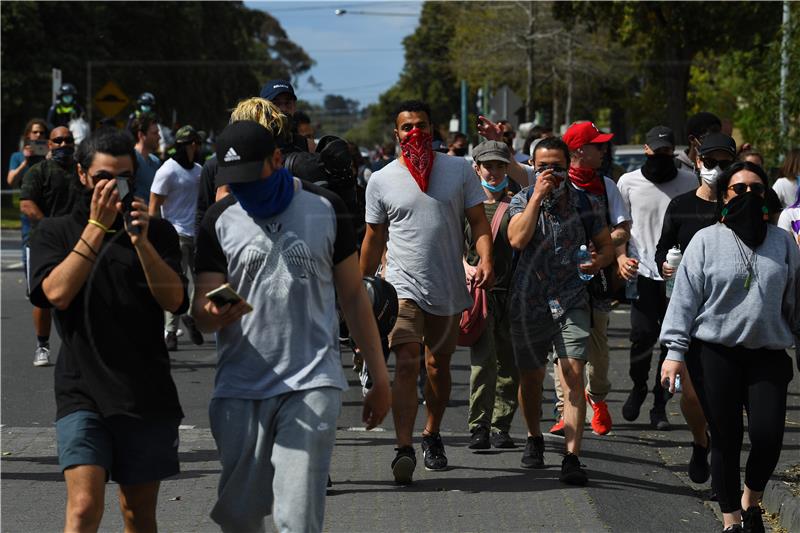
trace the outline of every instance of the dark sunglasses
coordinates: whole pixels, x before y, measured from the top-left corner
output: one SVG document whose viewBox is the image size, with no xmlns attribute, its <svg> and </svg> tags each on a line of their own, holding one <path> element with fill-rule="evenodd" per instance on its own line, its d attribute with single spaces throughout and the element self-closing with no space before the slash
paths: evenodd
<svg viewBox="0 0 800 533">
<path fill-rule="evenodd" d="M 74 137 L 70 136 L 69 137 L 65 137 L 61 136 L 63 137 L 57 137 L 49 140 L 53 143 L 58 145 L 66 143 L 67 144 L 74 144 Z"/>
<path fill-rule="evenodd" d="M 566 168 L 556 165 L 544 165 L 537 168 L 536 167 L 536 172 L 540 173 L 550 169 L 557 173 L 564 172 L 568 171 L 567 170 Z"/>
<path fill-rule="evenodd" d="M 756 183 L 747 184 L 743 183 L 737 183 L 728 187 L 728 190 L 733 190 L 736 195 L 741 195 L 748 191 L 748 189 L 753 192 L 760 196 L 764 195 L 766 188 L 763 183 L 756 182 Z"/>
<path fill-rule="evenodd" d="M 112 180 L 122 178 L 131 181 L 134 179 L 133 173 L 126 171 L 119 174 L 115 176 L 109 172 L 100 170 L 91 178 L 96 182 L 100 180 Z"/>
<path fill-rule="evenodd" d="M 704 167 L 709 170 L 713 169 L 718 166 L 723 171 L 730 167 L 734 162 L 733 160 L 719 160 L 709 157 L 701 157 Z"/>
</svg>

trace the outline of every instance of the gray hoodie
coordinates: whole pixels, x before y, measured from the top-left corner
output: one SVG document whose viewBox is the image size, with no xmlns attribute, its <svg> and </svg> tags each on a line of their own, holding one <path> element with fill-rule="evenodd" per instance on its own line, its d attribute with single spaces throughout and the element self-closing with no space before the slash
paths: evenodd
<svg viewBox="0 0 800 533">
<path fill-rule="evenodd" d="M 668 349 L 667 359 L 682 361 L 692 338 L 729 347 L 742 346 L 752 349 L 786 349 L 792 346 L 795 336 L 800 337 L 800 251 L 787 232 L 769 224 L 766 239 L 756 250 L 755 275 L 746 290 L 745 283 L 748 273 L 731 229 L 719 222 L 698 232 L 692 239 L 677 270 L 674 288 L 662 326 L 660 340 Z M 749 260 L 750 249 L 743 244 L 743 248 Z"/>
</svg>

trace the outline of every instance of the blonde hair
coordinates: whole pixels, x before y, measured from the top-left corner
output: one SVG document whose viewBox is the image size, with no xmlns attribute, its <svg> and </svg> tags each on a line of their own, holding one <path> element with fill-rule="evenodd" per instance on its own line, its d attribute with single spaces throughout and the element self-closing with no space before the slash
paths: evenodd
<svg viewBox="0 0 800 533">
<path fill-rule="evenodd" d="M 266 128 L 276 139 L 285 137 L 289 131 L 289 118 L 281 112 L 277 106 L 265 99 L 257 97 L 252 97 L 239 102 L 236 107 L 232 112 L 230 118 L 230 123 L 246 120 L 249 120 L 257 122 Z"/>
</svg>

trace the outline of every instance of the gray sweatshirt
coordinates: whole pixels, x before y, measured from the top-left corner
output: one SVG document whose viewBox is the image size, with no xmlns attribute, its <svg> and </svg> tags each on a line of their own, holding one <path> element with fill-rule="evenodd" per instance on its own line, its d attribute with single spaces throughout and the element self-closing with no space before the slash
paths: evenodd
<svg viewBox="0 0 800 533">
<path fill-rule="evenodd" d="M 800 336 L 800 251 L 787 232 L 769 224 L 766 239 L 756 250 L 755 274 L 747 290 L 745 284 L 748 273 L 732 231 L 725 224 L 717 223 L 698 232 L 690 241 L 676 274 L 674 289 L 662 326 L 660 340 L 668 349 L 667 359 L 682 361 L 692 338 L 729 347 L 742 346 L 752 349 L 785 349 L 791 347 L 795 336 Z M 743 245 L 748 261 L 752 250 Z"/>
</svg>

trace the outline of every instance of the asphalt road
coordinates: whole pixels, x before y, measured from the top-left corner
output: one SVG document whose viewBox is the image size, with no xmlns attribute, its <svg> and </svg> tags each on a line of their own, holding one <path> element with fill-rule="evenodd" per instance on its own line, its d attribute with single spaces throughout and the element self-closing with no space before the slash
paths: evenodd
<svg viewBox="0 0 800 533">
<path fill-rule="evenodd" d="M 690 437 L 674 400 L 667 407 L 674 430 L 661 433 L 650 428 L 645 418 L 653 397 L 648 398 L 638 422 L 624 422 L 619 411 L 627 393 L 628 315 L 624 306 L 614 312 L 610 329 L 612 394 L 607 398 L 615 423 L 612 433 L 601 438 L 587 430 L 582 458 L 591 479 L 586 488 L 567 487 L 557 482 L 563 439 L 546 436 L 545 470 L 529 471 L 519 468 L 521 449 L 472 453 L 467 449 L 466 409 L 469 374 L 469 353 L 461 348 L 454 357 L 452 401 L 444 419 L 443 436 L 451 467 L 447 472 L 430 473 L 418 466 L 414 486 L 395 487 L 389 468 L 394 446 L 391 419 L 375 432 L 360 430 L 360 393 L 355 374 L 345 369 L 352 387 L 345 393 L 331 472 L 334 484 L 327 500 L 325 530 L 335 531 L 721 531 L 708 483 L 699 487 L 689 481 L 685 469 L 691 452 Z M 2 284 L 2 409 L 2 531 L 58 531 L 63 527 L 64 485 L 57 463 L 53 429 L 54 401 L 52 389 L 53 367 L 35 368 L 31 363 L 35 344 L 21 270 L 4 270 L 0 276 Z M 164 531 L 219 531 L 207 516 L 213 505 L 219 470 L 214 443 L 208 430 L 207 407 L 213 382 L 215 351 L 209 335 L 205 345 L 197 348 L 182 337 L 178 351 L 173 353 L 173 373 L 186 416 L 181 433 L 182 474 L 163 483 L 159 504 L 160 528 Z M 790 387 L 790 408 L 780 469 L 800 456 L 800 387 L 796 378 Z M 113 484 L 108 484 L 103 531 L 122 530 Z M 511 432 L 521 446 L 525 432 L 519 415 L 515 417 Z M 544 432 L 552 423 L 551 404 L 545 405 Z M 6 252 L 14 244 L 4 241 L 3 265 L 12 259 Z M 552 381 L 547 380 L 545 396 L 553 398 Z M 344 352 L 343 365 L 348 368 L 350 353 Z M 52 345 L 56 353 L 59 343 L 55 334 Z M 416 428 L 422 428 L 422 407 Z"/>
</svg>

